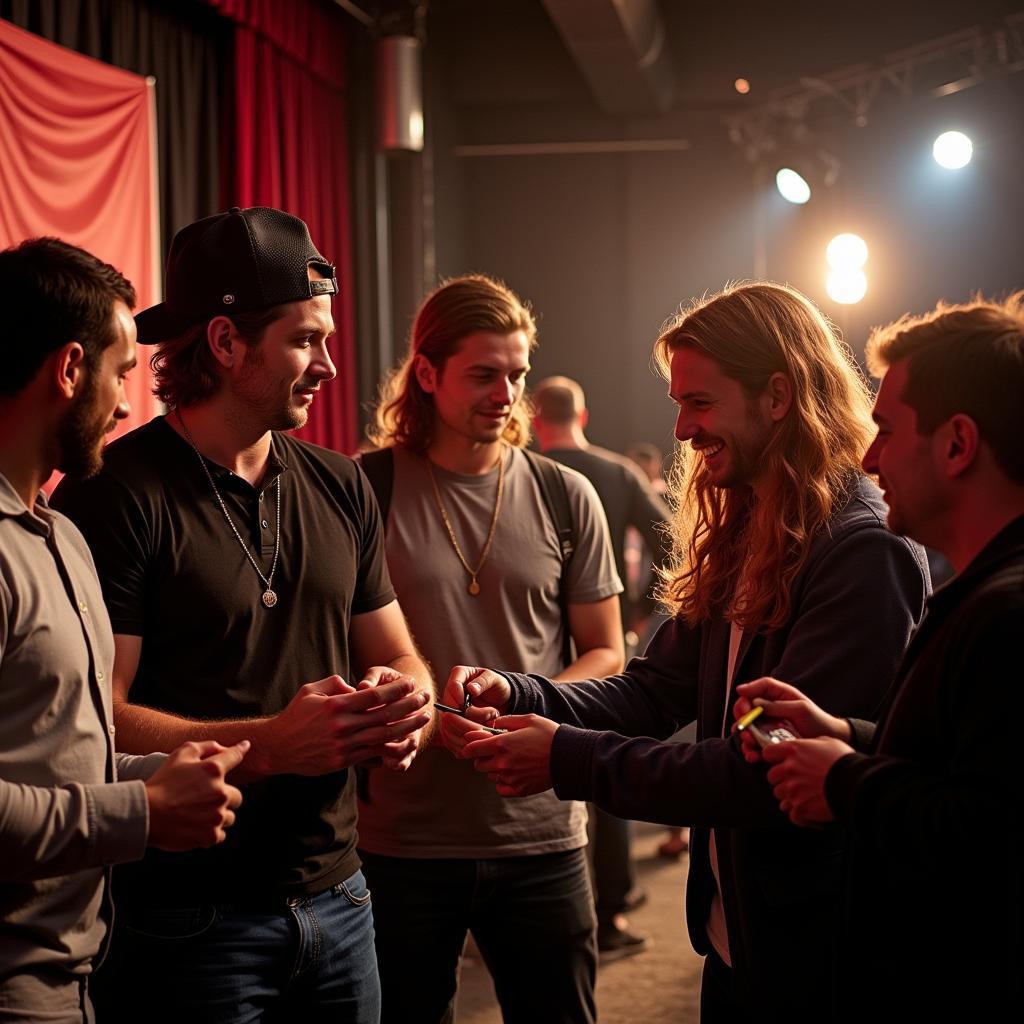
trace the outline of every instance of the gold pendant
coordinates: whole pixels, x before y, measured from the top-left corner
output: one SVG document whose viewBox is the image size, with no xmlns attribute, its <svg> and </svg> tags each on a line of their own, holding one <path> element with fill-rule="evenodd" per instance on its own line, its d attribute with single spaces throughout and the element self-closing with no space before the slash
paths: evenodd
<svg viewBox="0 0 1024 1024">
<path fill-rule="evenodd" d="M 467 588 L 470 595 L 475 596 L 480 593 L 480 587 L 478 583 L 475 578 L 473 578 Z"/>
<path fill-rule="evenodd" d="M 262 595 L 262 602 L 268 609 L 274 607 L 278 600 L 276 593 L 272 590 L 268 588 Z"/>
</svg>

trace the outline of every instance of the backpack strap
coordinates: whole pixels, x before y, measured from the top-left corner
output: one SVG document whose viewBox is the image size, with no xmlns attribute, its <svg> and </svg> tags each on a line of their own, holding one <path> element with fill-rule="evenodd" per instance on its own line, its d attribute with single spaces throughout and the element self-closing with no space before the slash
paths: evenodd
<svg viewBox="0 0 1024 1024">
<path fill-rule="evenodd" d="M 538 484 L 547 513 L 556 530 L 558 537 L 561 556 L 561 572 L 559 584 L 559 603 L 562 615 L 564 641 L 563 646 L 563 667 L 574 660 L 568 613 L 568 588 L 567 584 L 568 568 L 576 547 L 576 532 L 563 471 L 560 465 L 553 460 L 523 448 L 523 453 Z"/>
<path fill-rule="evenodd" d="M 375 494 L 382 518 L 382 523 L 386 524 L 393 490 L 394 470 L 393 449 L 389 447 L 373 451 L 362 453 L 359 459 L 360 464 Z"/>
</svg>

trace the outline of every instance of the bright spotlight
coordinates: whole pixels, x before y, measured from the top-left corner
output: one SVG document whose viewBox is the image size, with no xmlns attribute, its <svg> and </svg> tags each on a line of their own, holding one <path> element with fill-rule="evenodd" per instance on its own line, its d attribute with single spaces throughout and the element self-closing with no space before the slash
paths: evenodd
<svg viewBox="0 0 1024 1024">
<path fill-rule="evenodd" d="M 954 170 L 961 169 L 969 163 L 972 157 L 973 146 L 969 137 L 958 131 L 948 131 L 937 137 L 933 145 L 933 157 L 939 165 L 947 169 Z"/>
<path fill-rule="evenodd" d="M 776 183 L 779 193 L 789 202 L 795 204 L 804 204 L 809 200 L 811 193 L 810 187 L 805 179 L 795 171 L 789 168 L 781 168 L 776 175 Z"/>
<path fill-rule="evenodd" d="M 858 302 L 866 295 L 867 285 L 867 280 L 863 271 L 858 269 L 850 269 L 846 270 L 835 270 L 827 277 L 826 288 L 829 295 L 835 302 L 842 304 L 853 304 Z"/>
<path fill-rule="evenodd" d="M 835 236 L 829 243 L 826 250 L 826 259 L 828 264 L 832 269 L 837 271 L 858 270 L 865 264 L 868 256 L 868 249 L 864 240 L 858 235 L 851 233 L 845 233 Z"/>
</svg>

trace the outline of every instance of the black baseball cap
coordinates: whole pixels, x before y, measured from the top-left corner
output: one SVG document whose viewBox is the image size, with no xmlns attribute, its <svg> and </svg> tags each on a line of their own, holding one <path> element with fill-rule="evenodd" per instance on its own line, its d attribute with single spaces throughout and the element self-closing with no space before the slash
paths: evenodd
<svg viewBox="0 0 1024 1024">
<path fill-rule="evenodd" d="M 140 312 L 135 318 L 139 344 L 156 344 L 175 337 L 194 324 L 221 315 L 254 311 L 280 304 L 339 292 L 334 267 L 315 248 L 304 221 L 280 210 L 268 207 L 236 208 L 202 219 L 182 228 L 173 238 L 166 270 L 165 301 Z M 325 279 L 309 280 L 308 267 L 316 269 Z"/>
</svg>

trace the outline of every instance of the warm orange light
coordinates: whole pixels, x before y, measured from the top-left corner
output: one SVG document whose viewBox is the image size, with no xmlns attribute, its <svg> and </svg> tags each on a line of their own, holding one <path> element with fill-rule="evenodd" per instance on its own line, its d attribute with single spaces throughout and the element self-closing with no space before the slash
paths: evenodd
<svg viewBox="0 0 1024 1024">
<path fill-rule="evenodd" d="M 744 95 L 750 92 L 750 84 L 748 80 L 744 78 L 737 78 L 734 83 L 734 87 L 737 93 Z"/>
</svg>

